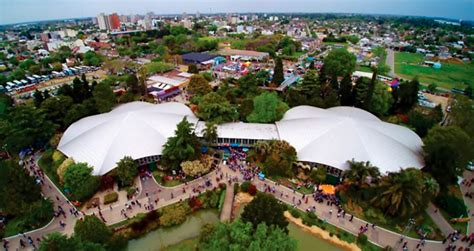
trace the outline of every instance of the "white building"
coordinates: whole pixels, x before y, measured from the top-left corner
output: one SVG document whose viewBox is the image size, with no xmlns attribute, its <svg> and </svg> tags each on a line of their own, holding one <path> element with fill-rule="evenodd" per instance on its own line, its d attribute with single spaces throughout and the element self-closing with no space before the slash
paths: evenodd
<svg viewBox="0 0 474 251">
<path fill-rule="evenodd" d="M 109 27 L 108 16 L 104 14 L 106 13 L 100 13 L 97 17 L 98 25 L 100 30 L 108 30 Z"/>
</svg>

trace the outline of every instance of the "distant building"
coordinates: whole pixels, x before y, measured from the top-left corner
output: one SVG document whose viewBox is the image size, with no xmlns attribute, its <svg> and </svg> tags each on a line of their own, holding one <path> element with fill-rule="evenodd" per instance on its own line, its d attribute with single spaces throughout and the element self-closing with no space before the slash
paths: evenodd
<svg viewBox="0 0 474 251">
<path fill-rule="evenodd" d="M 121 23 L 120 22 L 119 15 L 118 17 L 117 13 L 112 13 L 112 14 L 108 16 L 109 25 L 109 29 L 107 30 L 120 30 Z"/>
<path fill-rule="evenodd" d="M 46 42 L 46 43 L 49 42 L 49 33 L 41 33 L 40 36 L 41 41 Z"/>
<path fill-rule="evenodd" d="M 109 22 L 108 18 L 104 13 L 100 13 L 97 17 L 98 25 L 100 30 L 108 30 L 109 25 L 108 22 Z"/>
</svg>

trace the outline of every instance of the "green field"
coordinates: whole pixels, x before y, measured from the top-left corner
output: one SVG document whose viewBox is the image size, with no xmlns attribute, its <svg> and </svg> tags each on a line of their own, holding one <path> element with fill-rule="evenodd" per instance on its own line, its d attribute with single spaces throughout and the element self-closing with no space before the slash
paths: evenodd
<svg viewBox="0 0 474 251">
<path fill-rule="evenodd" d="M 462 63 L 458 64 L 450 63 L 442 63 L 441 69 L 435 69 L 431 67 L 423 66 L 424 56 L 420 54 L 401 52 L 396 52 L 395 57 L 395 70 L 396 74 L 403 78 L 410 79 L 417 77 L 421 83 L 428 84 L 434 83 L 443 88 L 447 89 L 456 88 L 463 89 L 466 87 L 464 83 L 474 84 L 472 78 L 474 75 L 474 63 Z"/>
</svg>

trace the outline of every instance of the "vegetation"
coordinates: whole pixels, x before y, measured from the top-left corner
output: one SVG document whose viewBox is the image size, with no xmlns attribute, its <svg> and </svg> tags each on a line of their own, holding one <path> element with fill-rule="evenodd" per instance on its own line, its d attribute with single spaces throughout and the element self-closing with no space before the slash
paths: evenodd
<svg viewBox="0 0 474 251">
<path fill-rule="evenodd" d="M 247 205 L 244 207 L 244 211 L 241 215 L 241 219 L 244 223 L 247 222 L 251 223 L 256 229 L 259 224 L 263 223 L 269 226 L 271 226 L 282 229 L 285 233 L 289 233 L 287 227 L 289 223 L 285 218 L 283 214 L 286 209 L 286 207 L 278 202 L 279 201 L 270 194 L 262 193 L 258 193 L 256 197 Z"/>
<path fill-rule="evenodd" d="M 86 215 L 83 220 L 77 221 L 74 227 L 74 234 L 78 239 L 82 241 L 89 242 L 104 244 L 110 240 L 112 236 L 112 232 L 100 219 L 95 216 Z"/>
<path fill-rule="evenodd" d="M 132 157 L 128 156 L 124 156 L 117 164 L 117 166 L 115 169 L 118 179 L 119 180 L 121 185 L 125 187 L 128 186 L 132 186 L 134 182 L 134 180 L 138 173 L 138 166 L 137 164 Z"/>
<path fill-rule="evenodd" d="M 161 209 L 160 210 L 160 225 L 166 227 L 168 227 L 181 224 L 186 220 L 187 216 L 190 212 L 190 208 L 184 203 L 179 203 L 181 204 L 176 204 L 165 207 Z"/>
<path fill-rule="evenodd" d="M 247 121 L 254 123 L 269 123 L 274 122 L 280 120 L 288 109 L 288 105 L 279 99 L 276 93 L 265 92 L 260 95 L 255 97 L 253 101 L 253 110 L 247 117 Z"/>
<path fill-rule="evenodd" d="M 222 96 L 215 92 L 209 92 L 203 96 L 199 103 L 197 111 L 197 116 L 202 119 L 210 123 L 214 123 L 218 124 L 235 121 L 238 117 L 238 113 L 236 108 L 232 106 L 226 98 Z"/>
<path fill-rule="evenodd" d="M 107 194 L 104 196 L 104 202 L 103 200 L 104 205 L 112 203 L 117 201 L 118 199 L 118 193 L 116 192 L 112 192 Z"/>
<path fill-rule="evenodd" d="M 174 65 L 168 63 L 160 62 L 151 62 L 144 65 L 145 68 L 147 73 L 150 74 L 161 73 L 171 71 L 173 68 L 174 70 Z"/>
<path fill-rule="evenodd" d="M 250 222 L 245 223 L 239 220 L 232 223 L 220 223 L 211 231 L 206 231 L 205 234 L 200 234 L 206 238 L 201 238 L 200 249 L 209 251 L 218 250 L 248 250 L 283 251 L 287 251 L 296 250 L 296 241 L 288 237 L 288 235 L 280 228 L 269 227 L 263 223 L 253 226 Z"/>
<path fill-rule="evenodd" d="M 205 174 L 209 172 L 211 166 L 204 163 L 199 160 L 196 160 L 192 161 L 186 161 L 181 163 L 181 167 L 183 171 L 186 175 L 196 177 L 194 176 L 199 176 Z"/>
<path fill-rule="evenodd" d="M 78 163 L 70 166 L 67 169 L 64 174 L 64 187 L 69 190 L 73 199 L 80 201 L 84 201 L 88 199 L 95 194 L 98 189 L 100 185 L 100 178 L 92 175 L 93 168 L 88 166 L 86 163 Z"/>
<path fill-rule="evenodd" d="M 177 126 L 177 128 L 175 131 L 175 136 L 169 138 L 164 146 L 162 156 L 162 164 L 166 167 L 174 169 L 178 169 L 183 161 L 193 160 L 197 159 L 200 155 L 200 145 L 198 141 L 197 137 L 193 131 L 192 124 L 187 121 L 185 117 Z"/>
<path fill-rule="evenodd" d="M 211 92 L 212 88 L 208 82 L 203 76 L 198 74 L 194 74 L 191 78 L 187 88 L 189 93 L 193 94 L 194 95 L 201 96 Z"/>
<path fill-rule="evenodd" d="M 250 156 L 254 162 L 263 167 L 264 172 L 272 176 L 291 176 L 292 172 L 292 166 L 296 159 L 296 151 L 288 142 L 279 140 L 272 140 L 270 141 L 260 141 L 255 144 Z"/>
</svg>

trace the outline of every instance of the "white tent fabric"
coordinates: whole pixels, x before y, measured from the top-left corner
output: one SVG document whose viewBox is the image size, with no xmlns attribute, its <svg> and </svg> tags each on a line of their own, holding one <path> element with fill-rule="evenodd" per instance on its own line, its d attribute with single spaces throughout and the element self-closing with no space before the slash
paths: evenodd
<svg viewBox="0 0 474 251">
<path fill-rule="evenodd" d="M 307 106 L 298 106 L 287 111 L 283 119 L 276 123 L 281 141 L 285 140 L 295 147 L 298 156 L 298 160 L 319 163 L 345 170 L 349 167 L 348 160 L 369 161 L 380 169 L 381 173 L 397 171 L 401 168 L 412 167 L 420 168 L 424 165 L 421 153 L 422 141 L 414 132 L 407 128 L 381 121 L 375 116 L 361 109 L 350 107 L 336 107 L 328 109 L 324 109 Z"/>
<path fill-rule="evenodd" d="M 142 102 L 132 102 L 118 107 L 109 113 L 101 114 L 84 118 L 71 125 L 65 132 L 57 148 L 66 155 L 73 158 L 77 162 L 86 162 L 94 168 L 93 175 L 102 175 L 112 170 L 118 161 L 125 156 L 130 156 L 135 159 L 156 155 L 160 155 L 163 147 L 169 137 L 173 136 L 177 125 L 185 116 L 189 122 L 195 124 L 198 120 L 189 108 L 183 104 L 179 103 L 166 103 L 158 105 Z"/>
</svg>

